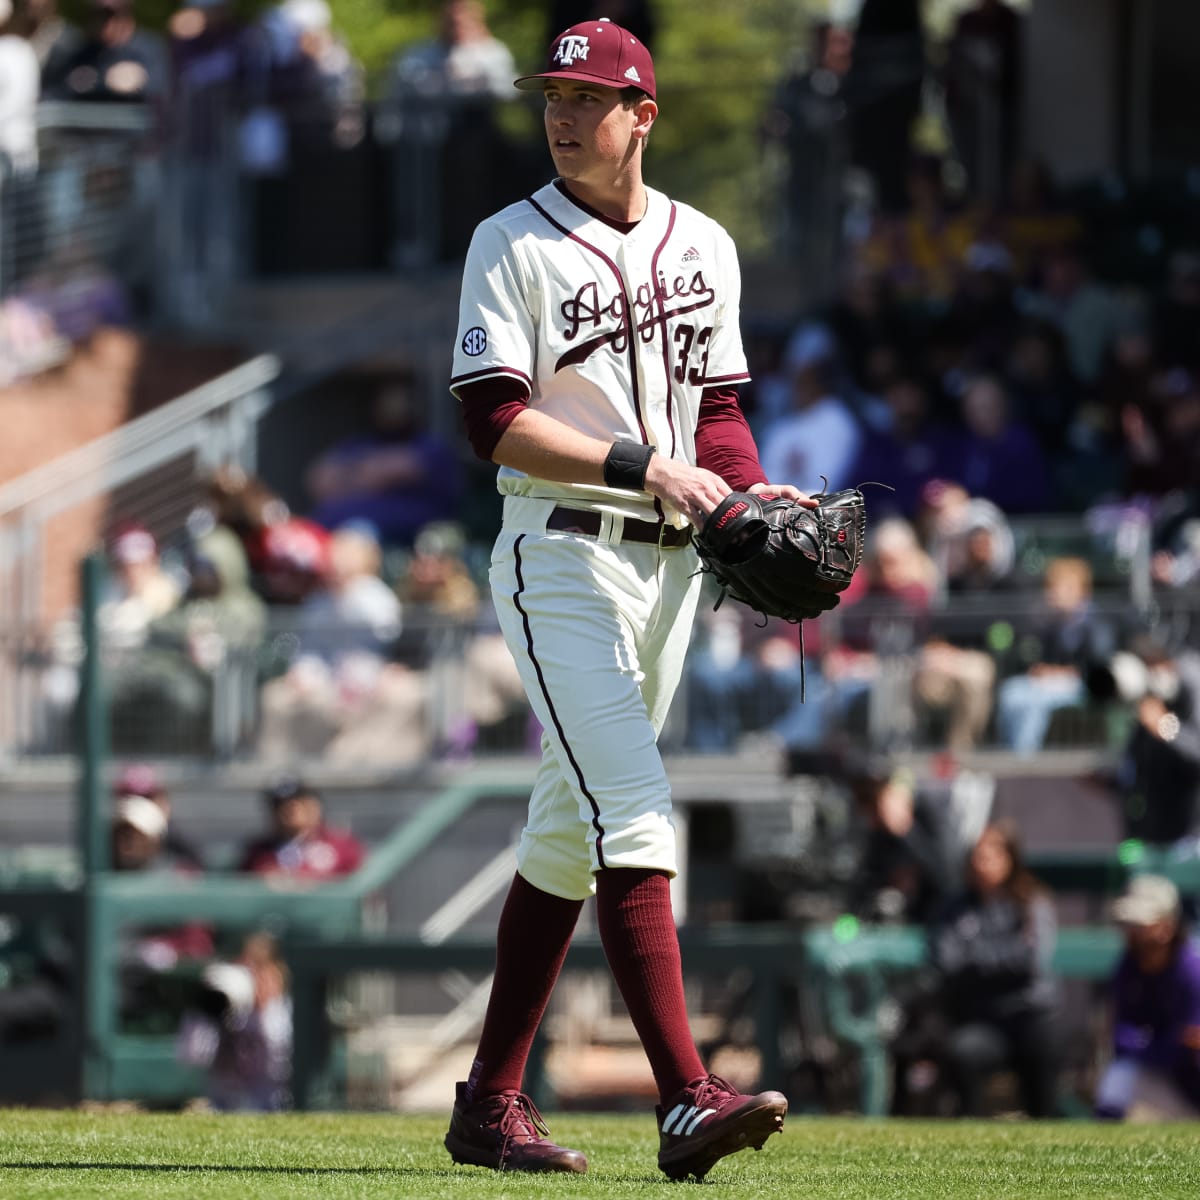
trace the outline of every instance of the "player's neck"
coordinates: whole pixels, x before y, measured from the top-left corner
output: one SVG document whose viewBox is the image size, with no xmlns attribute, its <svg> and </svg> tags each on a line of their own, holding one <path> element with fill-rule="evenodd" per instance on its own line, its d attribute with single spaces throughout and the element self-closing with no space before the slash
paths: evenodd
<svg viewBox="0 0 1200 1200">
<path fill-rule="evenodd" d="M 561 179 L 561 184 L 570 196 L 584 206 L 593 210 L 602 216 L 621 223 L 637 223 L 645 214 L 648 202 L 645 188 L 641 178 L 619 178 L 607 186 L 601 187 L 577 180 Z"/>
</svg>

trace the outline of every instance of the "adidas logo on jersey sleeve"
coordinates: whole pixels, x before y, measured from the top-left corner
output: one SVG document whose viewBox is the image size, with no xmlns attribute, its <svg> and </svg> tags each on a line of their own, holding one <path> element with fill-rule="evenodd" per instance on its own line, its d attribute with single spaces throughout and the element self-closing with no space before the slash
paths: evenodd
<svg viewBox="0 0 1200 1200">
<path fill-rule="evenodd" d="M 689 246 L 682 255 L 681 262 L 699 262 L 701 257 L 698 250 L 693 246 Z"/>
</svg>

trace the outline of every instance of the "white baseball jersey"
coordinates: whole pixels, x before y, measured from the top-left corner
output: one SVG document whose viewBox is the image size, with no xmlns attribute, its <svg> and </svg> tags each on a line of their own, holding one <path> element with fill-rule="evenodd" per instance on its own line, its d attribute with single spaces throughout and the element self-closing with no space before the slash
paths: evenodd
<svg viewBox="0 0 1200 1200">
<path fill-rule="evenodd" d="M 627 439 L 655 446 L 660 454 L 695 464 L 694 435 L 702 390 L 708 385 L 733 385 L 749 379 L 739 328 L 740 276 L 734 243 L 716 221 L 649 188 L 645 216 L 630 233 L 622 233 L 590 214 L 552 183 L 479 225 L 466 258 L 451 387 L 504 375 L 528 385 L 530 406 L 600 440 Z M 497 480 L 501 493 L 555 498 L 653 521 L 659 517 L 653 498 L 639 493 L 534 479 L 502 467 Z M 666 519 L 682 527 L 684 518 L 672 511 Z"/>
</svg>

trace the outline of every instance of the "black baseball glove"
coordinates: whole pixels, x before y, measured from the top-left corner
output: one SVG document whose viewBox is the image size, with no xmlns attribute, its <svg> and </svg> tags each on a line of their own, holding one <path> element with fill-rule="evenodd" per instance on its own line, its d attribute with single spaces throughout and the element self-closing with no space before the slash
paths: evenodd
<svg viewBox="0 0 1200 1200">
<path fill-rule="evenodd" d="M 728 595 L 762 614 L 797 622 L 816 617 L 836 606 L 862 560 L 866 518 L 864 495 L 857 488 L 816 495 L 819 505 L 810 509 L 790 499 L 733 492 L 708 516 L 695 541 L 704 570 L 713 574 L 722 589 L 717 605 Z"/>
</svg>

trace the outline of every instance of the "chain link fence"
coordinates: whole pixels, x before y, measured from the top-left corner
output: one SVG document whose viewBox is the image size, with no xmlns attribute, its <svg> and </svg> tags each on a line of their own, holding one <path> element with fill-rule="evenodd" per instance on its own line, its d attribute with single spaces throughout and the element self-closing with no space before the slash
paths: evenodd
<svg viewBox="0 0 1200 1200">
<path fill-rule="evenodd" d="M 149 114 L 137 107 L 47 101 L 38 108 L 38 169 L 18 173 L 10 163 L 0 161 L 0 385 L 51 367 L 65 358 L 72 343 L 86 337 L 99 323 L 126 324 L 137 306 L 145 306 L 151 293 L 156 251 L 154 214 L 161 181 L 161 163 L 153 153 Z"/>
</svg>

